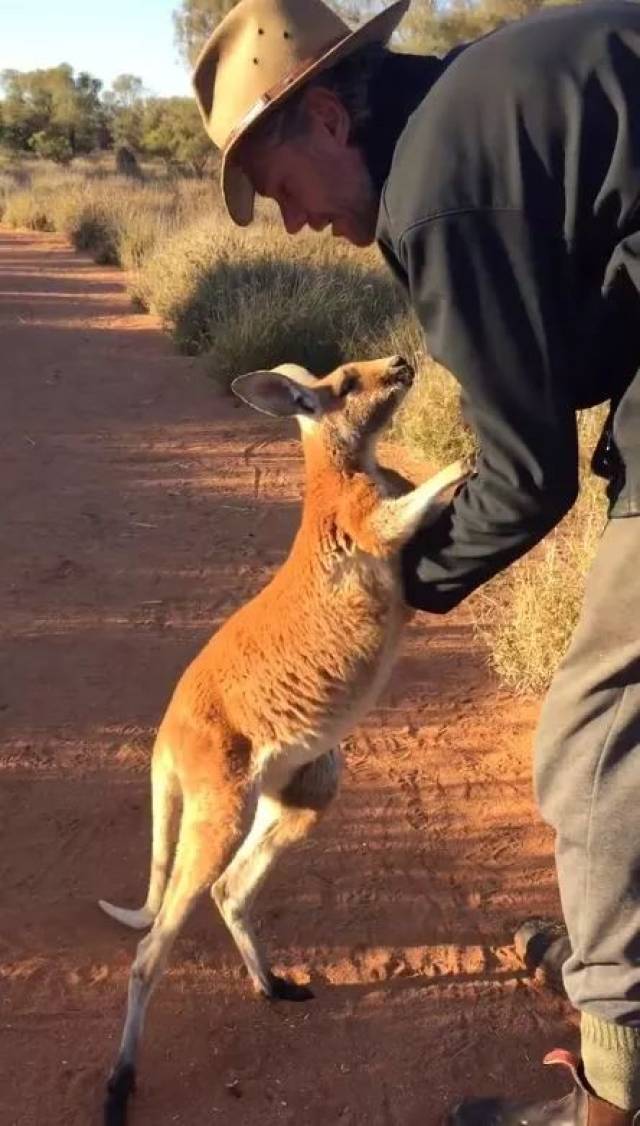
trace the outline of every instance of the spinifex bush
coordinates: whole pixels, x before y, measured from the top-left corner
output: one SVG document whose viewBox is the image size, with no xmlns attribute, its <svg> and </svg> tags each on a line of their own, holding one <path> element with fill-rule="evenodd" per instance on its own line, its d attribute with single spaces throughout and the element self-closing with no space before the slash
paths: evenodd
<svg viewBox="0 0 640 1126">
<path fill-rule="evenodd" d="M 143 184 L 114 174 L 111 160 L 86 158 L 63 170 L 49 163 L 25 160 L 14 166 L 0 161 L 0 209 L 6 225 L 61 232 L 100 262 L 120 264 L 130 271 L 127 284 L 138 305 L 158 313 L 183 352 L 206 354 L 210 375 L 225 383 L 238 373 L 287 361 L 302 363 L 319 374 L 348 359 L 404 353 L 418 369 L 417 381 L 393 427 L 397 440 L 414 448 L 434 469 L 472 450 L 475 440 L 461 417 L 459 388 L 452 376 L 426 357 L 421 329 L 374 249 L 364 252 L 315 234 L 288 238 L 265 205 L 254 227 L 240 232 L 225 218 L 212 182 L 172 179 L 145 164 Z M 601 484 L 585 473 L 582 494 L 576 507 L 539 547 L 483 589 L 473 600 L 477 628 L 488 645 L 491 663 L 503 683 L 517 691 L 539 691 L 546 685 L 567 645 L 579 611 L 586 574 L 606 516 Z M 602 412 L 589 412 L 581 417 L 581 439 L 586 458 L 602 422 Z"/>
<path fill-rule="evenodd" d="M 316 236 L 300 236 L 292 241 L 276 226 L 262 220 L 247 232 L 238 232 L 216 214 L 176 231 L 146 262 L 134 284 L 139 303 L 159 314 L 184 352 L 209 354 L 211 374 L 226 382 L 239 372 L 287 361 L 300 363 L 319 373 L 350 357 L 386 354 L 399 319 L 406 317 L 405 301 L 395 284 L 382 270 L 376 251 L 357 254 L 350 248 Z"/>
<path fill-rule="evenodd" d="M 604 483 L 589 472 L 588 461 L 594 439 L 603 421 L 603 411 L 585 412 L 581 419 L 581 444 L 583 452 L 583 470 L 580 496 L 573 509 L 536 549 L 495 579 L 476 595 L 473 602 L 478 630 L 488 644 L 491 664 L 504 685 L 519 692 L 539 692 L 545 689 L 566 650 L 578 619 L 584 593 L 585 581 L 606 521 L 606 504 Z"/>
<path fill-rule="evenodd" d="M 8 183 L 5 172 L 0 187 L 4 196 L 3 221 L 10 226 L 61 232 L 69 238 L 77 249 L 87 250 L 98 263 L 120 265 L 128 269 L 138 269 L 145 258 L 170 230 L 198 212 L 213 207 L 213 190 L 204 182 L 148 178 L 146 183 L 137 183 L 126 177 L 114 175 L 102 163 L 85 160 L 63 170 L 44 162 L 30 167 L 26 183 Z"/>
</svg>

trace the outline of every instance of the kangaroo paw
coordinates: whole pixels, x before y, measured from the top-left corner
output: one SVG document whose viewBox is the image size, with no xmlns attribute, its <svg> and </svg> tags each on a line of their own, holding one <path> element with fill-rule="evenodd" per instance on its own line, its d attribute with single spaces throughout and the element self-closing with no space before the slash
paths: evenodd
<svg viewBox="0 0 640 1126">
<path fill-rule="evenodd" d="M 129 1064 L 118 1064 L 115 1068 L 108 1081 L 104 1109 L 104 1126 L 126 1126 L 127 1114 L 127 1105 L 129 1097 L 135 1090 L 135 1068 Z"/>
<path fill-rule="evenodd" d="M 308 987 L 270 973 L 269 978 L 268 990 L 262 991 L 264 997 L 271 1001 L 275 1001 L 282 1000 L 292 1002 L 304 1002 L 314 998 L 314 992 Z"/>
</svg>

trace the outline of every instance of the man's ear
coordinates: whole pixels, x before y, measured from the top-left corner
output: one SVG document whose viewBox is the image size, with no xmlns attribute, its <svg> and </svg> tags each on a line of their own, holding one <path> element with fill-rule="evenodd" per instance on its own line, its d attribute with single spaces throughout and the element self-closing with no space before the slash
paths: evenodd
<svg viewBox="0 0 640 1126">
<path fill-rule="evenodd" d="M 322 413 L 321 397 L 316 389 L 299 383 L 282 372 L 267 370 L 260 370 L 238 377 L 232 382 L 231 389 L 238 397 L 258 411 L 274 417 L 290 417 L 294 416 L 317 417 Z"/>
<path fill-rule="evenodd" d="M 340 145 L 344 146 L 348 144 L 352 130 L 350 114 L 339 97 L 330 89 L 319 84 L 308 89 L 305 95 L 305 104 L 308 114 L 336 140 Z"/>
</svg>

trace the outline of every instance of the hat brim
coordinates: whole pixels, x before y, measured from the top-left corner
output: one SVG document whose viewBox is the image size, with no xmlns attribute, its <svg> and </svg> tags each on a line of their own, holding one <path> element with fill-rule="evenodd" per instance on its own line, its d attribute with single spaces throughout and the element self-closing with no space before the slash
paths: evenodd
<svg viewBox="0 0 640 1126">
<path fill-rule="evenodd" d="M 341 40 L 289 83 L 283 92 L 266 103 L 261 111 L 251 118 L 246 127 L 235 134 L 232 143 L 223 151 L 221 171 L 221 185 L 223 197 L 229 214 L 235 224 L 242 227 L 250 225 L 254 217 L 255 190 L 249 178 L 234 159 L 239 145 L 251 132 L 260 123 L 294 92 L 316 74 L 336 64 L 344 57 L 369 44 L 387 42 L 409 8 L 410 0 L 397 0 L 390 7 L 379 13 Z"/>
</svg>

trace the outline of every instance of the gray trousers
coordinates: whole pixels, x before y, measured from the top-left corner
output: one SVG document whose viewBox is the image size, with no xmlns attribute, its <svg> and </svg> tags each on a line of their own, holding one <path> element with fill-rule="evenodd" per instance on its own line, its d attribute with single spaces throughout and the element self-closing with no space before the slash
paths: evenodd
<svg viewBox="0 0 640 1126">
<path fill-rule="evenodd" d="M 561 899 L 573 954 L 564 966 L 564 981 L 572 1005 L 610 1023 L 640 1024 L 640 517 L 611 519 L 603 535 L 588 581 L 583 608 L 570 648 L 553 681 L 545 702 L 536 741 L 536 793 L 543 816 L 556 832 L 556 860 Z"/>
</svg>

